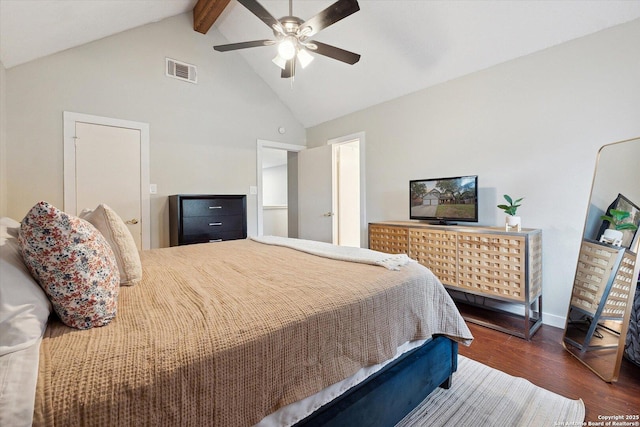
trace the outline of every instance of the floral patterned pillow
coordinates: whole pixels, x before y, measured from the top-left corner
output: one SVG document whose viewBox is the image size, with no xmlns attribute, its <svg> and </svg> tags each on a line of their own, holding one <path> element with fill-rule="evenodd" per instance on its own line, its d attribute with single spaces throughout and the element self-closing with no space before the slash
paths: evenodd
<svg viewBox="0 0 640 427">
<path fill-rule="evenodd" d="M 120 278 L 114 254 L 103 236 L 88 222 L 65 213 L 46 202 L 42 201 L 36 204 L 27 214 L 22 221 L 19 234 L 19 239 L 25 264 L 48 296 L 56 313 L 66 325 L 80 329 L 86 329 L 106 325 L 115 317 Z"/>
</svg>

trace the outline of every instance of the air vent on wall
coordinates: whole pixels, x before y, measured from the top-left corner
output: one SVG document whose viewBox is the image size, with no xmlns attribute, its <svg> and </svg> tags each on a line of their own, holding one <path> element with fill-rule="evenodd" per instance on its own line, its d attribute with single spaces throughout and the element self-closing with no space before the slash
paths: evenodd
<svg viewBox="0 0 640 427">
<path fill-rule="evenodd" d="M 178 61 L 170 58 L 166 58 L 166 75 L 180 80 L 187 81 L 191 83 L 197 83 L 197 70 L 196 66 Z"/>
</svg>

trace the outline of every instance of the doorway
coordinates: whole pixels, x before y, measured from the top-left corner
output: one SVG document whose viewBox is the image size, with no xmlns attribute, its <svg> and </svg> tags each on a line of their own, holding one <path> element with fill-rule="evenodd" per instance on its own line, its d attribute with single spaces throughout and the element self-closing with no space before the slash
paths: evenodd
<svg viewBox="0 0 640 427">
<path fill-rule="evenodd" d="M 297 189 L 298 183 L 297 160 L 297 153 L 307 148 L 305 146 L 262 140 L 257 140 L 257 225 L 258 235 L 276 235 L 286 237 L 298 237 L 298 202 Z"/>
<path fill-rule="evenodd" d="M 130 231 L 139 250 L 150 249 L 149 153 L 149 133 L 148 124 L 68 112 L 64 112 L 64 209 L 68 214 L 77 215 L 84 209 L 93 209 L 101 203 L 107 204 L 123 219 Z"/>
<path fill-rule="evenodd" d="M 367 247 L 366 207 L 365 202 L 364 132 L 330 140 L 326 145 L 305 150 L 299 153 L 298 159 L 299 171 L 298 177 L 299 187 L 299 238 L 328 242 L 344 246 Z"/>
<path fill-rule="evenodd" d="M 262 167 L 262 187 L 263 231 L 264 235 L 268 235 L 284 237 L 289 237 L 288 200 L 288 151 L 276 148 L 263 148 Z"/>
<path fill-rule="evenodd" d="M 361 238 L 360 231 L 360 139 L 333 144 L 333 191 L 335 217 L 333 235 L 333 242 L 341 246 L 350 246 L 359 247 Z"/>
</svg>

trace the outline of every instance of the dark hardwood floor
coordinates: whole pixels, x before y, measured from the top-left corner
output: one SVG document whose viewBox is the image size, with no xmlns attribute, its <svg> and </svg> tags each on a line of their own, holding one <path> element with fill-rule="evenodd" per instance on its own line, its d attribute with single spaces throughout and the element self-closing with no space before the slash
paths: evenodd
<svg viewBox="0 0 640 427">
<path fill-rule="evenodd" d="M 615 415 L 630 416 L 640 414 L 640 368 L 624 358 L 619 379 L 616 383 L 606 383 L 566 351 L 562 345 L 562 329 L 543 325 L 529 341 L 481 326 L 469 323 L 470 328 L 475 338 L 470 347 L 459 346 L 460 354 L 514 376 L 522 377 L 543 388 L 572 399 L 582 398 L 586 408 L 585 421 L 588 426 L 603 420 L 598 416 Z"/>
</svg>

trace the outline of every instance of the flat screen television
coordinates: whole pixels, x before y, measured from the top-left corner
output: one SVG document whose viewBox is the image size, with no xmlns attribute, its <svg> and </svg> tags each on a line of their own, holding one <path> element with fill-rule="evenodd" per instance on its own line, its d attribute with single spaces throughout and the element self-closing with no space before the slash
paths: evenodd
<svg viewBox="0 0 640 427">
<path fill-rule="evenodd" d="M 477 175 L 462 176 L 442 178 L 410 180 L 410 219 L 429 221 L 441 224 L 448 224 L 458 222 L 478 222 L 478 180 Z"/>
</svg>

